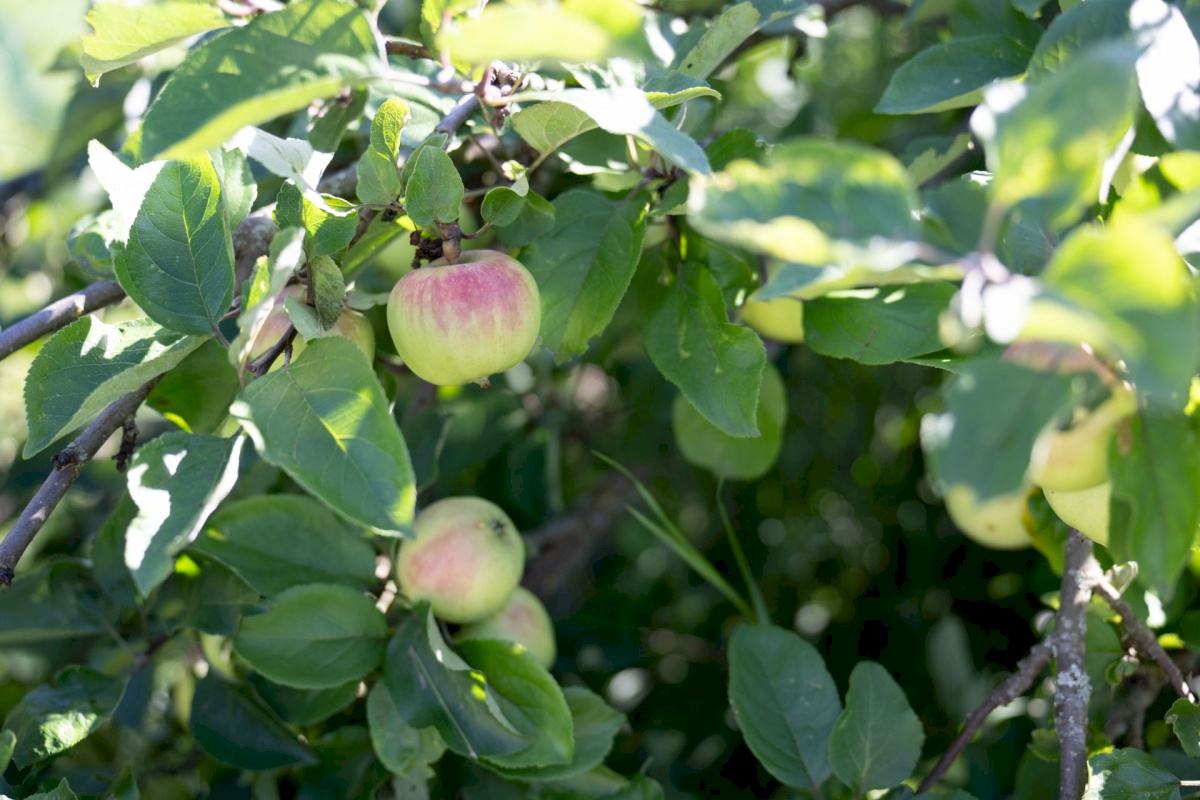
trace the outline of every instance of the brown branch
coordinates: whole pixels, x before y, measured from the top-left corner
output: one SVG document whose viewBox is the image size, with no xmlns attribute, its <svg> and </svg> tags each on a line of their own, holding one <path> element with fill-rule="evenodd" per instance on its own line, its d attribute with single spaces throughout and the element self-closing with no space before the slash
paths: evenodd
<svg viewBox="0 0 1200 800">
<path fill-rule="evenodd" d="M 480 107 L 479 98 L 476 94 L 470 94 L 463 97 L 459 102 L 438 124 L 434 129 L 434 133 L 442 133 L 452 137 L 461 125 Z"/>
<path fill-rule="evenodd" d="M 37 312 L 17 322 L 0 332 L 0 359 L 4 359 L 13 353 L 38 339 L 63 327 L 86 314 L 119 301 L 126 295 L 124 291 L 116 281 L 105 281 L 94 284 L 54 302 Z"/>
<path fill-rule="evenodd" d="M 257 359 L 247 364 L 246 371 L 260 377 L 266 374 L 277 359 L 286 351 L 290 351 L 292 343 L 297 335 L 297 330 L 294 325 L 290 325 L 283 336 Z"/>
<path fill-rule="evenodd" d="M 425 47 L 417 43 L 401 39 L 392 39 L 390 38 L 385 41 L 385 48 L 388 55 L 395 55 L 415 59 L 434 59 L 433 54 Z"/>
<path fill-rule="evenodd" d="M 942 756 L 932 770 L 921 782 L 917 791 L 923 794 L 941 781 L 949 769 L 993 711 L 1011 702 L 1029 690 L 1053 656 L 1053 646 L 1051 640 L 1045 640 L 1035 645 L 1025 657 L 1018 662 L 1016 671 L 995 687 L 983 704 L 970 714 L 955 740 Z"/>
<path fill-rule="evenodd" d="M 1067 540 L 1059 605 L 1053 638 L 1057 670 L 1055 682 L 1055 724 L 1060 744 L 1060 800 L 1081 800 L 1087 780 L 1087 718 L 1091 689 L 1085 658 L 1085 642 L 1087 615 L 1092 589 L 1088 566 L 1093 557 L 1093 546 L 1091 541 L 1072 529 Z"/>
<path fill-rule="evenodd" d="M 1122 598 L 1106 575 L 1096 575 L 1093 589 L 1119 616 L 1129 638 L 1137 652 L 1152 659 L 1162 670 L 1170 684 L 1179 696 L 1196 704 L 1196 699 L 1178 667 L 1158 641 L 1156 637 Z M 1097 573 L 1100 568 L 1096 565 Z"/>
<path fill-rule="evenodd" d="M 11 585 L 17 563 L 83 468 L 110 436 L 137 410 L 161 377 L 156 376 L 138 389 L 114 401 L 82 431 L 80 435 L 54 457 L 54 468 L 0 544 L 0 585 Z"/>
</svg>

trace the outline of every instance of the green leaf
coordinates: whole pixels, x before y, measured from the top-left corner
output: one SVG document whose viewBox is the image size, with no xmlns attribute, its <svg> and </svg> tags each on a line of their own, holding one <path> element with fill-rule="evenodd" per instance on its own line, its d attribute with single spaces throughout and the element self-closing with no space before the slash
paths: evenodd
<svg viewBox="0 0 1200 800">
<path fill-rule="evenodd" d="M 204 751 L 217 760 L 242 769 L 257 770 L 276 769 L 295 765 L 316 763 L 315 754 L 271 714 L 247 686 L 234 686 L 211 671 L 208 675 L 197 683 L 192 703 L 189 721 L 192 736 Z"/>
<path fill-rule="evenodd" d="M 357 228 L 359 217 L 348 202 L 330 195 L 318 195 L 314 198 L 310 193 L 303 193 L 291 183 L 287 183 L 281 188 L 274 215 L 275 220 L 281 229 L 300 227 L 306 231 L 305 250 L 310 258 L 332 255 L 344 250 L 353 238 Z"/>
<path fill-rule="evenodd" d="M 230 365 L 226 349 L 213 339 L 206 339 L 160 380 L 147 399 L 147 405 L 187 432 L 196 433 L 212 433 L 219 429 L 228 417 L 229 407 L 239 389 L 236 370 Z"/>
<path fill-rule="evenodd" d="M 86 316 L 72 323 L 51 336 L 35 357 L 26 378 L 24 393 L 28 433 L 23 455 L 27 458 L 41 451 L 60 437 L 87 424 L 111 402 L 140 386 L 156 375 L 172 368 L 203 343 L 203 339 L 172 332 L 149 320 L 136 320 L 109 326 L 93 316 Z"/>
<path fill-rule="evenodd" d="M 1136 0 L 1130 10 L 1130 21 L 1139 49 L 1136 70 L 1143 103 L 1165 139 L 1180 150 L 1200 150 L 1200 45 L 1182 10 L 1161 0 Z"/>
<path fill-rule="evenodd" d="M 374 751 L 383 765 L 393 774 L 402 775 L 436 761 L 446 747 L 434 728 L 417 729 L 407 723 L 393 699 L 385 681 L 379 681 L 371 689 L 367 698 L 367 717 Z"/>
<path fill-rule="evenodd" d="M 1190 277 L 1167 232 L 1144 220 L 1128 216 L 1104 225 L 1079 227 L 1059 247 L 1041 277 L 1046 291 L 1034 297 L 1021 331 L 1021 338 L 1073 343 L 1084 341 L 1097 350 L 1123 359 L 1140 394 L 1159 404 L 1179 407 L 1185 400 L 1200 354 L 1200 342 L 1195 335 L 1200 317 Z"/>
<path fill-rule="evenodd" d="M 246 614 L 260 609 L 260 594 L 247 584 L 240 576 L 216 562 L 206 562 L 199 565 L 199 574 L 176 572 L 158 596 L 160 602 L 172 608 L 182 607 L 178 621 L 180 625 L 216 636 L 229 636 L 235 633 L 240 619 Z M 165 599 L 172 596 L 172 591 L 177 592 L 178 603 L 171 603 Z"/>
<path fill-rule="evenodd" d="M 48 791 L 35 793 L 27 796 L 26 800 L 78 800 L 78 797 L 70 788 L 66 778 L 60 780 L 54 788 Z M 5 797 L 0 800 L 9 800 Z"/>
<path fill-rule="evenodd" d="M 979 102 L 984 88 L 999 80 L 1021 75 L 1031 54 L 1025 45 L 1004 35 L 987 34 L 954 39 L 926 48 L 896 70 L 874 111 L 883 114 L 931 113 L 972 106 Z"/>
<path fill-rule="evenodd" d="M 279 231 L 271 240 L 268 258 L 257 262 L 252 273 L 243 285 L 243 297 L 242 310 L 238 318 L 239 333 L 229 347 L 229 358 L 232 364 L 239 368 L 247 360 L 268 317 L 275 307 L 288 282 L 305 260 L 304 245 L 306 234 L 302 227 L 298 226 Z"/>
<path fill-rule="evenodd" d="M 318 319 L 323 329 L 327 331 L 332 328 L 342 314 L 346 292 L 345 279 L 337 263 L 327 256 L 318 256 L 311 259 L 308 264 L 311 286 L 315 300 L 315 305 Z"/>
<path fill-rule="evenodd" d="M 340 93 L 346 85 L 360 83 L 379 60 L 378 46 L 367 18 L 357 7 L 334 0 L 305 0 L 273 13 L 256 16 L 246 25 L 209 40 L 190 52 L 149 108 L 142 125 L 142 158 L 181 158 L 220 144 L 245 126 L 256 125 L 304 107 L 315 100 Z"/>
<path fill-rule="evenodd" d="M 244 618 L 233 643 L 234 651 L 268 679 L 286 686 L 311 689 L 331 688 L 364 677 L 380 665 L 388 625 L 370 596 L 350 587 L 328 584 L 309 584 L 292 588 L 274 597 L 266 614 Z"/>
<path fill-rule="evenodd" d="M 676 70 L 670 70 L 647 81 L 642 87 L 647 99 L 655 108 L 660 110 L 684 103 L 689 100 L 704 97 L 718 98 L 722 96 L 703 80 Z"/>
<path fill-rule="evenodd" d="M 58 674 L 53 685 L 42 685 L 30 691 L 21 698 L 5 718 L 4 729 L 16 735 L 17 743 L 12 755 L 13 764 L 22 769 L 70 749 L 95 731 L 112 715 L 125 690 L 126 679 L 107 676 L 83 666 L 72 666 Z"/>
<path fill-rule="evenodd" d="M 512 117 L 512 124 L 517 133 L 536 150 L 545 155 L 570 139 L 597 126 L 613 134 L 634 136 L 678 167 L 695 174 L 708 174 L 710 169 L 705 153 L 691 137 L 674 127 L 655 108 L 640 90 L 630 87 L 617 87 L 600 89 L 571 89 L 555 92 L 524 92 L 519 97 L 526 102 L 539 101 L 537 105 L 523 109 Z"/>
<path fill-rule="evenodd" d="M 1013 7 L 1020 11 L 1030 18 L 1036 18 L 1048 0 L 1010 0 Z"/>
<path fill-rule="evenodd" d="M 0 591 L 0 645 L 9 646 L 19 644 L 52 640 L 77 639 L 105 631 L 102 622 L 107 613 L 99 600 L 103 595 L 85 567 L 76 562 L 56 562 L 37 570 L 18 574 L 10 587 Z"/>
<path fill-rule="evenodd" d="M 237 478 L 241 451 L 245 439 L 241 436 L 226 439 L 210 435 L 173 432 L 161 436 L 138 448 L 127 473 L 129 492 L 139 511 L 125 534 L 125 562 L 139 591 L 144 596 L 173 572 L 175 558 L 198 533 L 205 520 L 232 489 Z"/>
<path fill-rule="evenodd" d="M 1129 13 L 1133 0 L 1088 0 L 1091 5 L 1080 4 L 1063 10 L 1051 23 L 1045 33 L 1038 41 L 1028 65 L 1027 80 L 1037 82 L 1061 70 L 1066 63 L 1078 53 L 1098 43 L 1113 40 L 1133 42 Z"/>
<path fill-rule="evenodd" d="M 153 4 L 133 7 L 117 3 L 103 3 L 92 7 L 84 18 L 95 32 L 82 35 L 82 66 L 89 80 L 96 84 L 100 75 L 132 63 L 199 33 L 228 26 L 229 22 L 218 7 L 207 3 L 167 0 Z"/>
<path fill-rule="evenodd" d="M 453 222 L 458 219 L 464 192 L 462 180 L 449 156 L 438 146 L 426 146 L 418 149 L 405 164 L 405 208 L 409 216 L 418 227 L 425 228 L 436 224 Z"/>
<path fill-rule="evenodd" d="M 921 425 L 921 438 L 931 475 L 943 488 L 963 483 L 974 489 L 979 501 L 1015 491 L 1023 484 L 1033 445 L 1039 434 L 1072 400 L 1071 377 L 1057 373 L 1039 373 L 1007 361 L 975 361 L 963 363 L 961 373 L 942 389 L 945 406 L 944 413 L 925 415 Z"/>
<path fill-rule="evenodd" d="M 16 736 L 11 730 L 4 730 L 0 732 L 0 775 L 7 769 L 16 746 Z"/>
<path fill-rule="evenodd" d="M 645 228 L 648 197 L 640 195 L 627 201 L 613 201 L 594 191 L 581 189 L 563 193 L 554 202 L 554 227 L 522 252 L 522 260 L 539 285 L 542 310 L 542 334 L 544 346 L 553 351 L 561 362 L 585 351 L 591 339 L 601 333 L 611 320 L 631 281 L 639 259 Z"/>
<path fill-rule="evenodd" d="M 415 503 L 414 478 L 408 451 L 389 409 L 389 403 L 363 353 L 356 345 L 341 337 L 325 337 L 312 341 L 291 364 L 254 381 L 241 394 L 230 410 L 244 425 L 263 458 L 286 471 L 300 485 L 348 521 L 387 535 L 402 535 L 411 525 Z"/>
<path fill-rule="evenodd" d="M 106 800 L 140 800 L 140 795 L 136 779 L 131 765 L 126 764 L 107 791 Z"/>
<path fill-rule="evenodd" d="M 829 762 L 835 775 L 859 794 L 866 790 L 891 787 L 910 777 L 918 762 L 925 736 L 920 721 L 912 710 L 903 691 L 884 667 L 874 662 L 859 662 L 851 673 L 845 708 L 838 718 L 829 736 Z"/>
<path fill-rule="evenodd" d="M 821 267 L 833 264 L 849 267 L 872 264 L 870 253 L 916 237 L 915 215 L 918 201 L 904 167 L 891 155 L 860 145 L 813 139 L 793 139 L 776 146 L 762 164 L 741 158 L 728 164 L 723 171 L 706 178 L 692 177 L 688 205 L 688 221 L 709 238 L 803 265 L 818 277 L 830 278 Z M 902 261 L 872 271 L 885 271 L 901 265 Z"/>
<path fill-rule="evenodd" d="M 206 334 L 214 332 L 232 299 L 235 279 L 231 234 L 221 200 L 219 177 L 207 153 L 190 160 L 167 162 L 158 172 L 145 195 L 127 238 L 113 242 L 116 276 L 122 287 L 147 315 L 164 326 L 183 332 Z"/>
<path fill-rule="evenodd" d="M 614 738 L 626 721 L 625 716 L 608 706 L 601 697 L 582 687 L 568 686 L 562 690 L 572 717 L 574 754 L 570 762 L 565 764 L 525 768 L 500 768 L 493 762 L 489 762 L 489 769 L 509 779 L 538 782 L 559 782 L 580 776 L 599 766 L 606 758 L 612 747 Z"/>
<path fill-rule="evenodd" d="M 335 97 L 325 102 L 315 115 L 310 112 L 310 124 L 307 138 L 315 150 L 330 153 L 336 151 L 349 127 L 356 124 L 361 117 L 368 101 L 369 91 L 362 89 L 354 91 L 348 101 L 344 97 Z"/>
<path fill-rule="evenodd" d="M 735 128 L 724 133 L 711 142 L 705 149 L 713 170 L 724 170 L 733 160 L 746 159 L 760 163 L 767 155 L 767 144 L 756 132 L 743 128 Z"/>
<path fill-rule="evenodd" d="M 486 192 L 480 211 L 483 220 L 492 224 L 497 227 L 505 227 L 517 221 L 524 207 L 526 196 L 508 187 L 496 187 Z"/>
<path fill-rule="evenodd" d="M 939 337 L 939 317 L 947 308 L 957 289 L 950 283 L 928 282 L 895 287 L 846 291 L 808 301 L 804 304 L 805 342 L 816 352 L 827 356 L 852 359 L 860 363 L 874 365 L 891 363 L 941 350 L 944 346 Z"/>
<path fill-rule="evenodd" d="M 683 74 L 702 79 L 706 78 L 744 41 L 759 27 L 760 14 L 752 2 L 742 2 L 727 9 L 718 16 L 704 32 L 694 46 L 681 58 L 677 56 L 676 65 Z"/>
<path fill-rule="evenodd" d="M 1162 767 L 1147 753 L 1130 748 L 1123 748 L 1105 753 L 1098 753 L 1088 759 L 1089 780 L 1083 800 L 1180 800 L 1180 782 L 1173 774 Z"/>
<path fill-rule="evenodd" d="M 387 647 L 384 669 L 384 680 L 400 712 L 410 725 L 417 728 L 434 726 L 452 751 L 474 758 L 512 754 L 530 745 L 530 739 L 518 731 L 497 706 L 496 693 L 483 673 L 473 669 L 445 643 L 427 605 L 421 602 L 414 611 L 403 617 Z"/>
<path fill-rule="evenodd" d="M 1150 586 L 1165 600 L 1173 596 L 1175 583 L 1187 563 L 1200 518 L 1200 439 L 1188 418 L 1179 411 L 1146 409 L 1131 419 L 1128 433 L 1113 443 L 1108 465 L 1113 484 L 1110 547 L 1114 557 L 1121 561 L 1137 561 L 1139 580 Z"/>
<path fill-rule="evenodd" d="M 1200 707 L 1186 698 L 1180 698 L 1171 706 L 1164 720 L 1171 726 L 1185 753 L 1192 758 L 1200 758 Z"/>
<path fill-rule="evenodd" d="M 378 108 L 371 124 L 369 145 L 357 164 L 357 196 L 361 202 L 386 204 L 395 202 L 402 191 L 398 163 L 401 131 L 411 117 L 408 105 L 402 100 L 390 97 Z"/>
<path fill-rule="evenodd" d="M 974 147 L 971 134 L 963 133 L 953 137 L 933 137 L 917 139 L 906 148 L 903 159 L 912 182 L 916 185 L 921 185 L 937 176 Z"/>
<path fill-rule="evenodd" d="M 364 536 L 311 498 L 297 495 L 271 495 L 248 498 L 225 506 L 212 516 L 190 549 L 217 560 L 237 573 L 264 595 L 275 595 L 295 586 L 317 583 L 338 584 L 364 589 L 374 585 L 375 552 Z"/>
<path fill-rule="evenodd" d="M 663 375 L 679 387 L 690 403 L 711 423 L 730 437 L 755 437 L 761 434 L 757 424 L 757 407 L 766 354 L 761 339 L 748 328 L 730 323 L 720 289 L 707 269 L 693 263 L 685 265 L 679 280 L 661 297 L 645 323 L 644 337 L 647 353 Z"/>
<path fill-rule="evenodd" d="M 555 206 L 536 193 L 530 192 L 525 198 L 516 221 L 506 227 L 500 227 L 496 233 L 498 239 L 510 248 L 524 247 L 554 230 L 557 211 Z"/>
<path fill-rule="evenodd" d="M 742 624 L 734 631 L 729 650 L 729 695 L 733 709 L 748 746 L 768 771 L 785 785 L 798 788 L 818 787 L 829 776 L 828 739 L 842 709 L 837 689 L 818 651 L 793 632 L 761 625 Z"/>
<path fill-rule="evenodd" d="M 1071 59 L 1061 71 L 1030 87 L 1013 82 L 992 87 L 972 117 L 972 130 L 984 144 L 989 168 L 993 174 L 991 186 L 993 201 L 1009 208 L 1019 205 L 1024 212 L 1056 228 L 1072 223 L 1088 205 L 1098 202 L 1105 161 L 1115 153 L 1132 125 L 1135 96 L 1134 75 L 1135 50 L 1125 44 L 1108 44 L 1091 49 Z M 1048 120 L 1071 119 L 1071 125 L 1047 125 Z"/>
<path fill-rule="evenodd" d="M 352 680 L 342 685 L 323 689 L 298 689 L 277 684 L 256 673 L 249 677 L 250 684 L 254 686 L 259 696 L 287 723 L 299 726 L 315 725 L 350 705 L 355 700 L 360 681 Z"/>
<path fill-rule="evenodd" d="M 508 769 L 532 768 L 569 764 L 574 756 L 574 747 L 572 715 L 562 691 L 549 673 L 526 648 L 511 643 L 492 640 L 477 639 L 459 642 L 458 649 L 468 664 L 485 675 L 504 715 L 523 736 L 531 743 L 516 753 L 485 756 L 486 763 Z"/>
<path fill-rule="evenodd" d="M 788 409 L 786 389 L 776 369 L 768 362 L 763 369 L 756 415 L 759 437 L 732 437 L 704 418 L 683 394 L 677 395 L 672 407 L 672 422 L 676 445 L 685 459 L 690 463 L 709 470 L 719 477 L 731 480 L 753 481 L 765 475 L 775 463 L 782 449 L 784 428 Z"/>
<path fill-rule="evenodd" d="M 257 197 L 258 187 L 245 152 L 235 149 L 214 148 L 208 152 L 219 178 L 223 209 L 229 230 L 236 231 L 241 223 L 249 214 Z"/>
</svg>

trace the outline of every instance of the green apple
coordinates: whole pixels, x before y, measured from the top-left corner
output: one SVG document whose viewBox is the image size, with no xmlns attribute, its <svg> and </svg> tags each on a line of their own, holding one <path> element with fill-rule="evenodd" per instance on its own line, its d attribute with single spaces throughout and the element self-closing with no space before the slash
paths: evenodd
<svg viewBox="0 0 1200 800">
<path fill-rule="evenodd" d="M 462 627 L 455 638 L 460 641 L 470 639 L 494 639 L 516 643 L 524 647 L 548 669 L 552 667 L 557 653 L 553 623 L 546 609 L 538 597 L 519 585 L 497 613 L 480 621 Z"/>
<path fill-rule="evenodd" d="M 1136 399 L 1133 392 L 1119 384 L 1109 399 L 1090 412 L 1080 411 L 1070 427 L 1063 429 L 1049 428 L 1040 435 L 1033 449 L 1030 467 L 1030 480 L 1047 491 L 1072 492 L 1093 487 L 1108 480 L 1107 463 L 1109 446 L 1118 423 L 1136 410 Z"/>
<path fill-rule="evenodd" d="M 395 569 L 398 585 L 402 592 L 413 601 L 428 600 L 436 617 L 459 624 L 476 622 L 499 612 L 518 584 L 524 569 L 525 553 L 523 541 L 511 519 L 495 504 L 478 497 L 454 497 L 435 502 L 419 513 L 414 523 L 415 538 L 401 543 Z"/>
<path fill-rule="evenodd" d="M 400 278 L 390 296 L 387 313 L 389 329 L 399 355 L 416 376 L 436 385 L 459 385 L 474 381 L 486 385 L 489 376 L 517 365 L 531 352 L 538 338 L 541 319 L 540 297 L 535 280 L 519 261 L 497 251 L 479 250 L 461 252 L 458 264 L 451 265 L 441 258 Z"/>
<path fill-rule="evenodd" d="M 944 501 L 947 511 L 957 527 L 968 537 L 979 543 L 992 548 L 1009 550 L 1032 546 L 1032 541 L 1025 526 L 1026 502 L 1029 491 L 1028 487 L 979 502 L 972 487 L 960 484 L 951 486 L 944 494 Z"/>
<path fill-rule="evenodd" d="M 799 299 L 784 297 L 763 301 L 755 301 L 752 295 L 740 309 L 740 320 L 755 331 L 771 339 L 786 343 L 800 343 L 804 342 L 803 303 Z"/>
<path fill-rule="evenodd" d="M 1044 491 L 1047 502 L 1063 522 L 1087 536 L 1100 545 L 1107 546 L 1109 539 L 1110 509 L 1112 485 L 1109 480 L 1098 485 L 1078 491 L 1054 491 L 1048 489 Z"/>
<path fill-rule="evenodd" d="M 291 322 L 284 308 L 284 299 L 289 296 L 304 301 L 305 287 L 296 285 L 286 288 L 265 320 L 251 349 L 250 356 L 252 360 L 262 355 L 286 333 Z M 374 360 L 376 347 L 375 334 L 370 322 L 359 312 L 349 309 L 345 309 L 326 334 L 341 336 L 350 340 L 362 350 L 370 361 Z M 296 336 L 292 343 L 292 358 L 297 358 L 307 345 L 301 336 Z M 285 361 L 279 357 L 272 365 L 271 371 L 281 367 Z"/>
</svg>

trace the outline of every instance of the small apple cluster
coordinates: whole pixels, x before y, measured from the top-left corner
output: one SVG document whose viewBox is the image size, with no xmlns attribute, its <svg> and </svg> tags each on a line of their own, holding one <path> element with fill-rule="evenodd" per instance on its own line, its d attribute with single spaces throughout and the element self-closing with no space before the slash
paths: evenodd
<svg viewBox="0 0 1200 800">
<path fill-rule="evenodd" d="M 1137 400 L 1133 390 L 1113 377 L 1088 354 L 1081 350 L 1064 362 L 1060 354 L 1054 355 L 1055 363 L 1061 368 L 1094 370 L 1105 379 L 1109 392 L 1108 398 L 1094 409 L 1076 408 L 1067 427 L 1049 426 L 1040 434 L 1032 450 L 1026 483 L 1016 491 L 979 502 L 971 488 L 961 485 L 952 486 L 945 493 L 945 505 L 952 519 L 963 533 L 982 544 L 999 549 L 1017 549 L 1032 544 L 1025 523 L 1026 501 L 1034 487 L 1041 488 L 1050 507 L 1065 523 L 1102 545 L 1107 545 L 1109 533 L 1109 510 L 1112 487 L 1108 472 L 1108 451 L 1118 425 L 1136 411 Z M 1035 344 L 1010 348 L 1005 357 L 1036 365 L 1045 358 Z"/>
<path fill-rule="evenodd" d="M 496 639 L 520 644 L 549 669 L 557 656 L 553 625 L 544 606 L 534 594 L 519 586 L 525 563 L 525 543 L 510 518 L 497 505 L 478 497 L 452 497 L 435 502 L 417 514 L 414 538 L 401 543 L 394 571 L 400 589 L 410 601 L 428 601 L 436 618 L 460 626 L 455 639 Z"/>
</svg>

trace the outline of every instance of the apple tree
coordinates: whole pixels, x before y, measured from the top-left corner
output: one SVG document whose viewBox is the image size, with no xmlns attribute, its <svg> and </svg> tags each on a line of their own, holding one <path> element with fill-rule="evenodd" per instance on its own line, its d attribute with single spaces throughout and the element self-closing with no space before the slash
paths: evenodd
<svg viewBox="0 0 1200 800">
<path fill-rule="evenodd" d="M 1200 6 L 1192 0 L 190 0 L 2 2 L 0 208 L 0 795 L 15 798 L 716 798 L 1177 800 L 1200 785 L 1199 685 L 1200 379 Z"/>
</svg>

